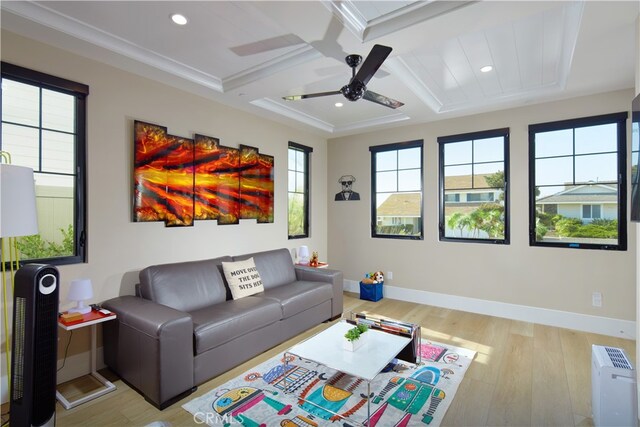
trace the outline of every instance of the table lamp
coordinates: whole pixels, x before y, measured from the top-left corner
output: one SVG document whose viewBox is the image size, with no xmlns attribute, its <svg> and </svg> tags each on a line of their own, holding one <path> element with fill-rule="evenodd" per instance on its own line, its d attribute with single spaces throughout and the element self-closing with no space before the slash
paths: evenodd
<svg viewBox="0 0 640 427">
<path fill-rule="evenodd" d="M 309 250 L 307 246 L 301 246 L 298 251 L 298 263 L 301 264 L 308 264 L 309 262 L 309 256 L 310 258 Z"/>
<path fill-rule="evenodd" d="M 67 311 L 70 313 L 76 312 L 83 314 L 89 313 L 92 307 L 84 305 L 84 301 L 93 297 L 92 283 L 90 279 L 78 279 L 73 281 L 72 280 L 67 298 L 70 301 L 76 301 L 77 305 Z"/>
</svg>

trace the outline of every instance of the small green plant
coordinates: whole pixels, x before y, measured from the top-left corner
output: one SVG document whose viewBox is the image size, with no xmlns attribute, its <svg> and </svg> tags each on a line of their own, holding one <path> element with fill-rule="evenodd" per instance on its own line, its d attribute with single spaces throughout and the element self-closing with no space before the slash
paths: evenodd
<svg viewBox="0 0 640 427">
<path fill-rule="evenodd" d="M 348 341 L 352 342 L 360 338 L 360 335 L 364 333 L 368 330 L 367 326 L 363 324 L 358 324 L 357 326 L 347 331 L 344 336 Z"/>
<path fill-rule="evenodd" d="M 63 237 L 61 244 L 43 239 L 39 234 L 36 235 L 20 237 L 17 243 L 19 251 L 23 260 L 40 259 L 56 257 L 73 255 L 74 249 L 74 239 L 73 226 L 69 225 L 66 230 L 62 228 L 59 229 Z"/>
</svg>

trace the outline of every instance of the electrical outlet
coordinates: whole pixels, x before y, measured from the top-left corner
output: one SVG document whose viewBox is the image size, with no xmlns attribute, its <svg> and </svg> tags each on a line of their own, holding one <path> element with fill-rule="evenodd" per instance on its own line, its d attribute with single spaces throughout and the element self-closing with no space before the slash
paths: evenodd
<svg viewBox="0 0 640 427">
<path fill-rule="evenodd" d="M 393 278 L 393 272 L 391 271 L 387 271 L 387 278 L 388 280 L 392 280 Z"/>
<path fill-rule="evenodd" d="M 595 307 L 602 307 L 602 293 L 600 292 L 593 292 L 592 295 L 592 305 Z"/>
</svg>

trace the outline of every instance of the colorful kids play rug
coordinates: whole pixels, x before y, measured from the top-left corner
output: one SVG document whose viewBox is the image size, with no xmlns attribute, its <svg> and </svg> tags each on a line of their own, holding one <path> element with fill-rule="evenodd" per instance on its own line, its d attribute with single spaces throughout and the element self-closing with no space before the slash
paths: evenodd
<svg viewBox="0 0 640 427">
<path fill-rule="evenodd" d="M 367 382 L 317 364 L 296 358 L 291 358 L 287 366 L 287 394 L 285 390 L 283 354 L 276 356 L 206 394 L 183 405 L 184 409 L 194 415 L 194 420 L 199 424 L 254 427 L 263 426 L 301 427 L 336 426 L 344 427 L 362 425 L 371 427 L 438 426 L 452 401 L 456 391 L 475 355 L 475 351 L 423 340 L 420 346 L 422 361 L 419 365 L 397 360 L 392 363 L 371 383 L 370 406 L 371 417 L 367 421 Z"/>
</svg>

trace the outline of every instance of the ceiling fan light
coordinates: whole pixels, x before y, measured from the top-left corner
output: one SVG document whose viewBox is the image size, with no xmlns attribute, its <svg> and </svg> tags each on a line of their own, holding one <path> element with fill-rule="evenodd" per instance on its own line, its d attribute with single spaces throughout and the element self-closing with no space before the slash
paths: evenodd
<svg viewBox="0 0 640 427">
<path fill-rule="evenodd" d="M 491 65 L 486 65 L 480 68 L 481 73 L 482 72 L 485 73 L 489 72 L 493 70 L 493 66 Z"/>
<path fill-rule="evenodd" d="M 183 15 L 181 14 L 175 13 L 171 15 L 170 18 L 175 24 L 180 25 L 185 25 L 188 23 L 188 19 Z"/>
</svg>

